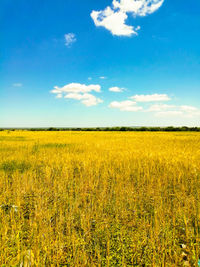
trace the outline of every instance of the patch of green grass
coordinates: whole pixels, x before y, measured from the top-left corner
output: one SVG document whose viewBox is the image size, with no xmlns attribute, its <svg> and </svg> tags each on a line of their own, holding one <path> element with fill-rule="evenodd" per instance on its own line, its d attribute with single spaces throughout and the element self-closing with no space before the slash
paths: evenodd
<svg viewBox="0 0 200 267">
<path fill-rule="evenodd" d="M 66 149 L 67 152 L 79 153 L 83 153 L 85 151 L 76 145 L 78 144 L 70 143 L 47 143 L 45 144 L 37 144 L 33 145 L 32 149 L 32 153 L 40 152 L 38 151 L 41 149 L 60 149 L 58 150 Z"/>
<path fill-rule="evenodd" d="M 73 144 L 69 144 L 57 143 L 46 143 L 48 144 L 39 145 L 40 148 L 63 148 L 75 146 Z"/>
<path fill-rule="evenodd" d="M 26 141 L 27 139 L 23 136 L 0 136 L 0 141 Z"/>
<path fill-rule="evenodd" d="M 38 151 L 41 149 L 63 149 L 65 148 L 70 150 L 75 148 L 75 145 L 73 144 L 57 143 L 48 143 L 44 144 L 35 144 L 32 148 L 32 153 L 40 152 Z"/>
<path fill-rule="evenodd" d="M 31 165 L 31 164 L 24 161 L 20 161 L 12 160 L 11 161 L 7 161 L 3 162 L 0 166 L 0 170 L 2 170 L 7 173 L 12 173 L 16 171 L 20 171 L 18 172 L 23 173 L 29 169 L 30 169 Z"/>
<path fill-rule="evenodd" d="M 6 152 L 15 151 L 16 149 L 12 147 L 0 147 L 0 152 Z"/>
</svg>

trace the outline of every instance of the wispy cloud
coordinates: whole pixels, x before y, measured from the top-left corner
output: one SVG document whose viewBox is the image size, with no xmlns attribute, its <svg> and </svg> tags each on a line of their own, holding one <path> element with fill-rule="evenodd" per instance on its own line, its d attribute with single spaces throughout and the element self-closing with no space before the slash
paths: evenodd
<svg viewBox="0 0 200 267">
<path fill-rule="evenodd" d="M 72 99 L 76 100 L 81 101 L 81 103 L 87 106 L 94 106 L 98 104 L 103 102 L 102 99 L 96 97 L 96 96 L 90 93 L 93 91 L 99 93 L 101 92 L 101 86 L 99 85 L 88 85 L 77 83 L 71 83 L 61 87 L 55 86 L 51 93 L 56 94 L 56 98 L 61 98 Z"/>
<path fill-rule="evenodd" d="M 112 87 L 108 89 L 110 90 L 108 91 L 115 92 L 117 93 L 118 92 L 123 92 L 124 89 L 122 88 L 116 87 Z"/>
<path fill-rule="evenodd" d="M 78 93 L 70 93 L 64 96 L 65 98 L 77 100 L 82 101 L 80 102 L 86 106 L 94 106 L 98 104 L 104 102 L 99 98 L 98 98 L 95 96 L 91 94 L 87 93 L 82 94 Z"/>
<path fill-rule="evenodd" d="M 155 116 L 160 117 L 165 117 L 168 116 L 166 117 L 173 116 L 178 116 L 183 115 L 183 112 L 174 110 L 175 111 L 167 111 L 157 112 L 155 115 Z"/>
<path fill-rule="evenodd" d="M 173 105 L 161 104 L 154 104 L 156 105 L 151 105 L 147 111 L 150 111 L 155 112 L 153 111 L 157 112 L 165 110 L 169 110 L 174 108 L 177 107 Z"/>
<path fill-rule="evenodd" d="M 57 97 L 58 99 L 63 97 L 64 96 L 60 93 L 56 95 L 56 99 Z"/>
<path fill-rule="evenodd" d="M 107 77 L 103 76 L 98 77 L 103 80 L 107 79 Z"/>
<path fill-rule="evenodd" d="M 198 111 L 198 108 L 197 108 L 193 106 L 182 105 L 184 106 L 180 106 L 180 109 L 183 111 L 189 112 L 193 112 Z"/>
<path fill-rule="evenodd" d="M 22 87 L 24 85 L 21 83 L 14 83 L 13 86 L 16 87 Z"/>
<path fill-rule="evenodd" d="M 185 105 L 179 106 L 175 105 L 157 104 L 153 105 L 152 105 L 145 111 L 149 112 L 153 112 L 154 113 L 156 117 L 164 117 L 179 116 L 191 118 L 199 116 L 200 118 L 200 109 L 196 107 L 192 106 Z"/>
<path fill-rule="evenodd" d="M 110 109 L 111 108 L 115 108 L 120 110 L 121 111 L 127 111 L 134 112 L 143 110 L 143 108 L 139 106 L 137 106 L 137 103 L 133 101 L 127 100 L 125 101 L 120 101 L 122 102 L 114 101 L 109 104 Z"/>
<path fill-rule="evenodd" d="M 71 47 L 72 44 L 77 41 L 76 36 L 74 33 L 68 33 L 64 35 L 65 40 L 65 44 L 67 47 Z"/>
<path fill-rule="evenodd" d="M 127 13 L 131 13 L 134 17 L 141 16 L 145 16 L 149 14 L 153 13 L 161 7 L 164 1 L 165 0 L 113 0 L 112 5 L 105 8 L 105 10 L 97 11 L 93 10 L 91 13 L 91 16 L 96 26 L 99 27 L 99 26 L 104 27 L 108 30 L 114 35 L 121 36 L 128 36 L 137 35 L 139 29 L 140 31 L 140 26 L 135 26 L 137 27 L 125 24 L 128 17 Z"/>
<path fill-rule="evenodd" d="M 138 111 L 142 112 L 146 112 L 152 114 L 157 117 L 167 117 L 171 118 L 173 116 L 185 118 L 195 118 L 199 117 L 200 119 L 200 109 L 196 107 L 187 105 L 175 105 L 162 103 L 162 102 L 169 101 L 171 100 L 169 96 L 166 94 L 154 94 L 150 95 L 137 95 L 130 97 L 129 96 L 129 100 L 119 101 L 114 101 L 109 104 L 109 107 L 117 109 L 121 111 L 138 112 Z M 157 102 L 153 105 L 152 102 Z"/>
<path fill-rule="evenodd" d="M 132 99 L 137 102 L 154 102 L 169 101 L 170 99 L 170 97 L 166 94 L 154 94 L 150 95 L 137 95 L 130 97 Z"/>
</svg>

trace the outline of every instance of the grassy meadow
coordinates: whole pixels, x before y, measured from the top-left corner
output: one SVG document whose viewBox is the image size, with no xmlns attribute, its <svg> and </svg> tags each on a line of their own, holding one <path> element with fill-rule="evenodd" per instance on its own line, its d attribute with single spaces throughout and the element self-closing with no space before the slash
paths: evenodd
<svg viewBox="0 0 200 267">
<path fill-rule="evenodd" d="M 56 132 L 2 131 L 0 135 L 0 266 L 141 266 L 197 266 L 200 254 L 200 133 L 188 132 L 163 133 L 135 132 Z"/>
</svg>

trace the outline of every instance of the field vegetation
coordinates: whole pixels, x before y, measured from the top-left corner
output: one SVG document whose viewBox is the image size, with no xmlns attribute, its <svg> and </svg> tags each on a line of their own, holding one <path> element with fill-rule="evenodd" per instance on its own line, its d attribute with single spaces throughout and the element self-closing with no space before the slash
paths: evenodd
<svg viewBox="0 0 200 267">
<path fill-rule="evenodd" d="M 110 132 L 42 131 L 0 131 L 0 266 L 131 266 L 198 266 L 200 251 L 200 134 L 196 132 Z"/>
</svg>

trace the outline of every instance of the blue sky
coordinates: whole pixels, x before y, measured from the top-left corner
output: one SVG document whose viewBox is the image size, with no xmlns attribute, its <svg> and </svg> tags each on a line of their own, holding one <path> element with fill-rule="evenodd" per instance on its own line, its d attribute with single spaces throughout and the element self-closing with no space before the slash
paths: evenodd
<svg viewBox="0 0 200 267">
<path fill-rule="evenodd" d="M 183 1 L 179 0 L 105 0 L 98 1 L 94 0 L 46 0 L 42 1 L 38 0 L 1 0 L 0 5 L 0 107 L 0 127 L 45 127 L 49 126 L 60 127 L 103 126 L 177 125 L 200 126 L 200 15 L 200 0 Z"/>
</svg>

